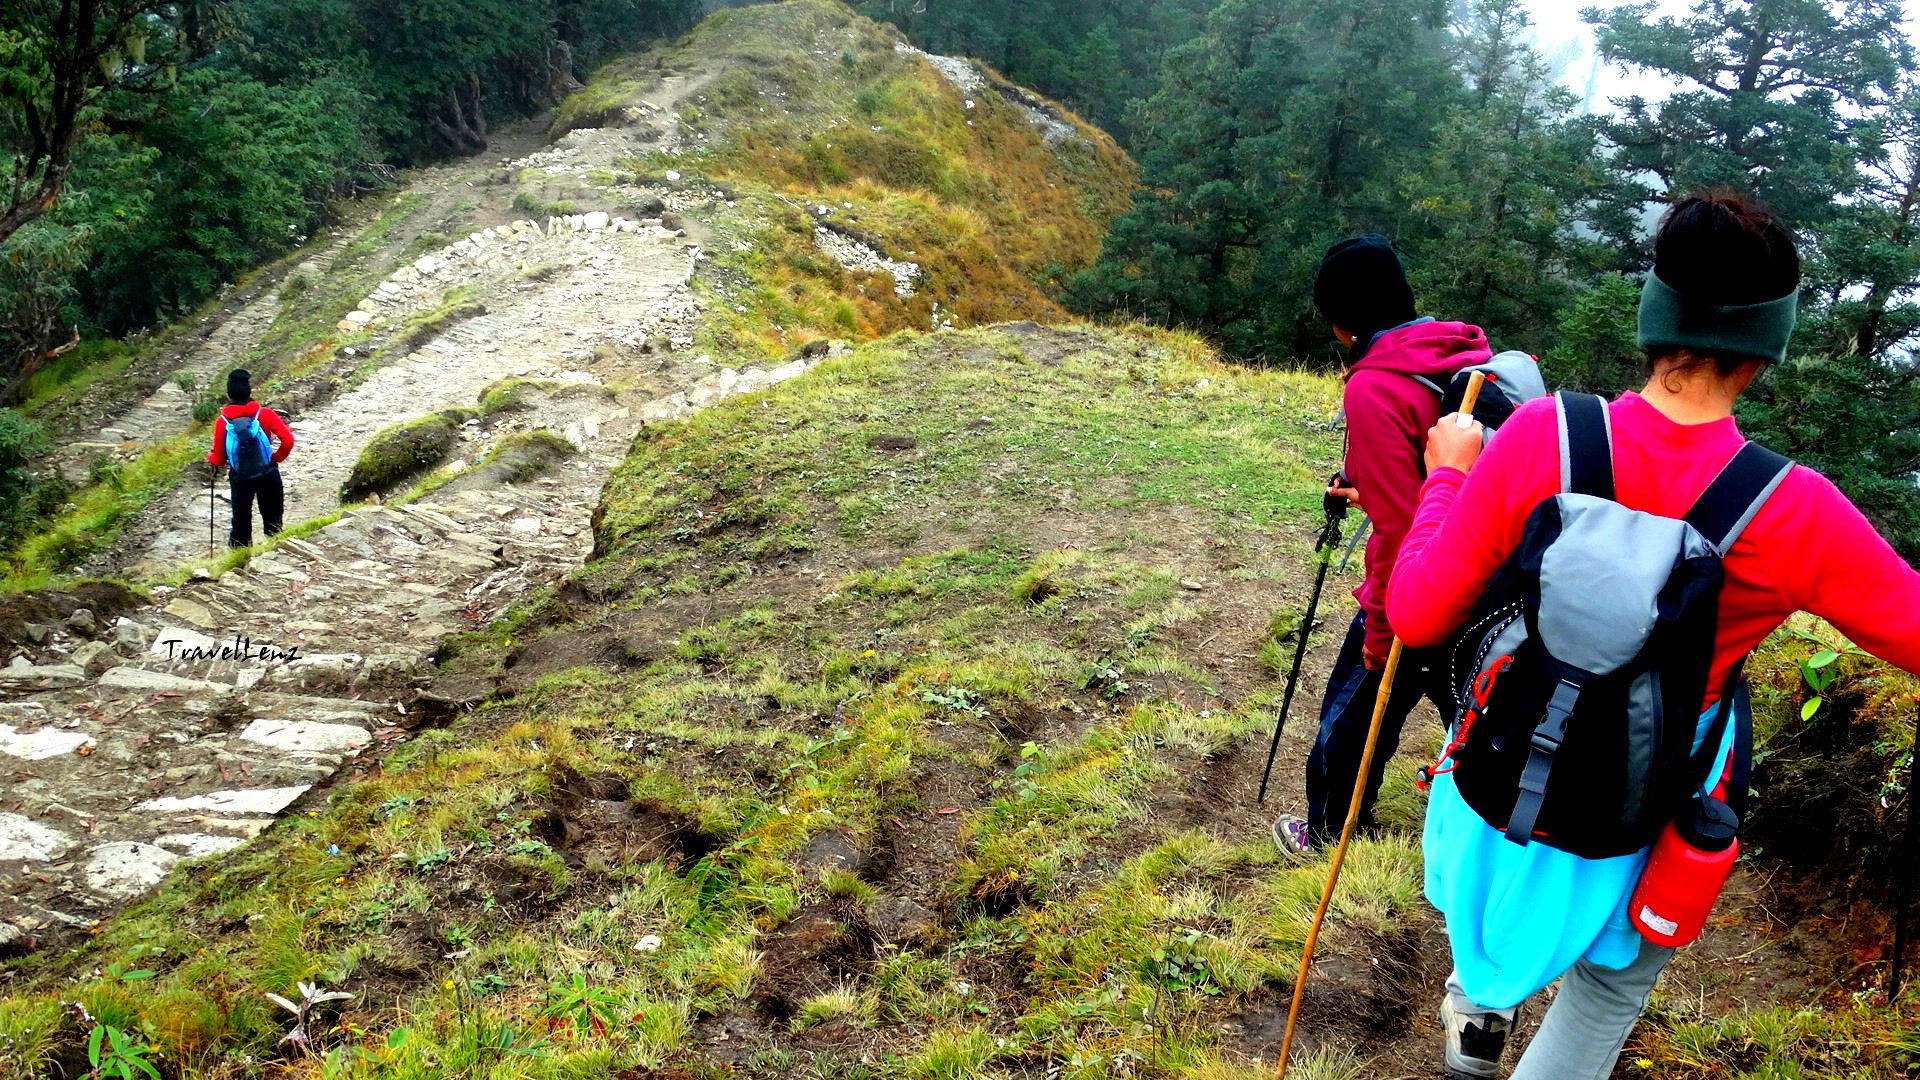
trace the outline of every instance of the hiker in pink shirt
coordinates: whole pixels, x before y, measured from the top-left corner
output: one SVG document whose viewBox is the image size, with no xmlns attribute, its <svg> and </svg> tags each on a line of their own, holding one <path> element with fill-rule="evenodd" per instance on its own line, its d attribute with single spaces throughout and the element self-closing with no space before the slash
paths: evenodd
<svg viewBox="0 0 1920 1080">
<path fill-rule="evenodd" d="M 1642 928 L 1633 899 L 1650 851 L 1589 858 L 1544 842 L 1525 843 L 1467 803 L 1458 772 L 1436 767 L 1423 839 L 1427 896 L 1445 916 L 1455 969 L 1441 1007 L 1447 1076 L 1494 1078 L 1520 1003 L 1558 977 L 1562 986 L 1513 1075 L 1514 1080 L 1606 1080 L 1673 950 Z M 1732 415 L 1735 401 L 1767 364 L 1784 359 L 1795 316 L 1800 260 L 1785 225 L 1741 197 L 1728 194 L 1682 199 L 1663 218 L 1642 302 L 1638 332 L 1651 375 L 1644 389 L 1602 406 L 1611 449 L 1613 504 L 1662 518 L 1683 519 L 1746 444 Z M 1910 671 L 1920 672 L 1920 579 L 1831 482 L 1808 467 L 1785 466 L 1721 552 L 1717 621 L 1694 740 L 1712 766 L 1703 786 L 1742 751 L 1740 736 L 1723 727 L 1728 708 L 1743 710 L 1734 677 L 1747 654 L 1796 610 L 1827 619 L 1863 649 Z M 1578 487 L 1562 464 L 1573 460 L 1553 398 L 1519 408 L 1482 452 L 1480 425 L 1443 420 L 1427 435 L 1427 477 L 1389 585 L 1385 607 L 1406 646 L 1438 646 L 1459 628 L 1522 543 L 1538 506 Z M 1573 588 L 1579 604 L 1608 604 L 1608 565 Z M 1447 754 L 1462 745 L 1471 707 L 1455 726 Z M 1715 729 L 1729 736 L 1726 744 L 1705 745 Z M 1638 553 L 1621 550 L 1623 569 Z"/>
<path fill-rule="evenodd" d="M 1347 814 L 1393 629 L 1386 608 L 1386 585 L 1412 514 L 1424 472 L 1421 456 L 1425 433 L 1440 415 L 1440 389 L 1456 370 L 1490 358 L 1486 336 L 1478 326 L 1417 317 L 1413 293 L 1398 257 L 1383 237 L 1367 234 L 1335 244 L 1324 256 L 1314 284 L 1314 302 L 1349 352 L 1343 400 L 1347 437 L 1342 475 L 1347 483 L 1329 490 L 1362 507 L 1374 529 L 1365 551 L 1365 578 L 1354 594 L 1359 604 L 1322 700 L 1319 732 L 1306 764 L 1306 816 L 1282 815 L 1273 825 L 1274 840 L 1286 852 L 1302 856 L 1337 835 Z M 1424 694 L 1447 712 L 1445 692 L 1425 669 L 1432 655 L 1421 653 L 1404 658 L 1363 802 L 1361 824 L 1368 828 L 1386 762 L 1397 745 L 1405 719 Z"/>
</svg>

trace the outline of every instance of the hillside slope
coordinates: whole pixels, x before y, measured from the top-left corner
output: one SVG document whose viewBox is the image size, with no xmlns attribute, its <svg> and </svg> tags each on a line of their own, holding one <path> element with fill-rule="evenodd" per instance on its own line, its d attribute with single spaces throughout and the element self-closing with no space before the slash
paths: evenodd
<svg viewBox="0 0 1920 1080">
<path fill-rule="evenodd" d="M 66 417 L 69 433 L 46 464 L 86 484 L 67 513 L 22 550 L 13 583 L 57 584 L 52 572 L 78 566 L 152 587 L 145 597 L 116 586 L 0 599 L 8 706 L 0 753 L 19 762 L 0 827 L 0 870 L 25 883 L 0 903 L 0 917 L 28 942 L 62 941 L 147 890 L 183 858 L 236 847 L 341 768 L 362 768 L 447 702 L 419 695 L 440 638 L 480 624 L 577 567 L 592 543 L 590 520 L 601 486 L 642 429 L 796 376 L 838 349 L 801 320 L 743 337 L 753 275 L 800 255 L 759 238 L 782 213 L 802 217 L 808 288 L 826 328 L 854 339 L 877 331 L 859 307 L 879 291 L 879 326 L 1052 312 L 1039 281 L 1013 272 L 991 252 L 966 269 L 930 248 L 911 272 L 918 298 L 902 298 L 908 278 L 858 269 L 897 243 L 880 220 L 791 209 L 810 189 L 775 169 L 755 185 L 710 176 L 674 127 L 603 127 L 544 148 L 545 128 L 502 132 L 493 145 L 508 156 L 419 171 L 397 192 L 347 210 L 348 225 L 248 283 L 207 318 L 125 352 L 126 370 L 76 382 L 45 400 L 46 417 Z M 299 441 L 285 468 L 289 532 L 236 555 L 225 553 L 226 490 L 198 466 L 225 367 L 250 366 L 257 395 L 286 416 Z M 889 36 L 835 5 L 807 2 L 733 12 L 719 39 L 766 49 L 786 41 L 796 71 L 818 33 L 874 53 L 872 78 L 849 72 L 809 100 L 849 108 L 868 88 L 918 75 L 945 87 L 929 59 L 896 51 Z M 707 83 L 739 87 L 743 69 L 710 28 L 653 58 L 676 69 L 647 88 L 658 107 L 697 113 Z M 1099 133 L 1049 118 L 1051 138 L 1024 143 L 1064 185 L 1083 166 L 1119 191 L 1128 167 Z M 1029 117 L 934 94 L 924 115 L 951 113 L 946 147 L 984 162 L 994 140 L 1035 131 Z M 1005 207 L 1078 239 L 1020 239 L 1032 259 L 1088 258 L 1100 197 L 1069 209 L 1007 197 Z M 980 191 L 958 192 L 951 206 L 933 192 L 866 186 L 863 197 L 917 207 L 908 217 L 969 225 Z M 708 119 L 701 140 L 759 137 L 751 123 Z M 233 642 L 272 647 L 270 657 L 222 655 Z M 953 301 L 973 285 L 996 281 L 1001 292 Z"/>
<path fill-rule="evenodd" d="M 1332 581 L 1267 808 L 1252 798 L 1305 588 L 1319 484 L 1338 452 L 1333 379 L 1230 367 L 1178 334 L 1004 320 L 1058 318 L 1046 286 L 1089 257 L 1132 172 L 1105 137 L 971 63 L 919 54 L 837 5 L 803 0 L 725 12 L 683 41 L 610 67 L 548 125 L 501 134 L 498 156 L 420 172 L 157 352 L 130 357 L 129 371 L 183 357 L 192 391 L 146 369 L 145 404 L 75 391 L 70 466 L 107 475 L 46 547 L 165 584 L 144 597 L 106 586 L 0 601 L 7 650 L 0 734 L 12 801 L 0 806 L 0 1076 L 86 1077 L 89 1036 L 107 1049 L 100 1073 L 172 1077 L 1073 1078 L 1266 1076 L 1323 864 L 1282 864 L 1265 836 L 1271 810 L 1291 806 L 1351 580 Z M 1623 1076 L 1896 1078 L 1920 1059 L 1910 1023 L 1872 998 L 1873 892 L 1825 908 L 1757 860 L 1703 943 L 1674 968 Z M 1305 1013 L 1303 1080 L 1426 1075 L 1438 1035 L 1426 1010 L 1447 964 L 1438 924 L 1419 901 L 1413 762 L 1436 729 L 1414 724 L 1381 810 L 1389 831 L 1356 849 Z M 235 356 L 299 426 L 304 445 L 288 468 L 305 534 L 236 557 L 202 558 L 209 501 L 171 473 L 205 438 L 187 411 Z M 1781 813 L 1821 823 L 1898 779 L 1896 740 L 1862 716 L 1856 761 L 1782 745 L 1770 764 L 1834 774 Z M 1792 652 L 1778 648 L 1756 661 L 1771 733 L 1804 699 Z M 231 634 L 304 647 L 300 665 L 171 655 Z M 1848 660 L 1814 743 L 1841 739 L 1844 697 L 1912 692 Z M 1890 819 L 1868 814 L 1793 839 L 1863 851 Z M 352 996 L 314 1003 L 300 1028 L 267 994 L 299 998 L 301 983 Z M 385 502 L 339 507 L 340 488 L 366 482 Z M 394 444 L 443 455 L 424 464 L 365 451 Z"/>
</svg>

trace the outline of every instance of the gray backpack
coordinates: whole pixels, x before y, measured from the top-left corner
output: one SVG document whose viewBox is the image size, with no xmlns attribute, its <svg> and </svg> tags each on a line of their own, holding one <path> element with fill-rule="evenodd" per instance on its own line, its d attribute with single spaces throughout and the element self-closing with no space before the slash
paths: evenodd
<svg viewBox="0 0 1920 1080">
<path fill-rule="evenodd" d="M 1474 418 L 1479 421 L 1490 435 L 1518 408 L 1527 401 L 1546 396 L 1546 389 L 1537 361 L 1528 353 L 1518 350 L 1508 350 L 1494 355 L 1485 361 L 1458 369 L 1445 384 L 1424 376 L 1410 376 L 1441 396 L 1441 417 L 1457 412 L 1473 374 L 1479 372 L 1487 377 L 1474 411 Z"/>
<path fill-rule="evenodd" d="M 1724 555 L 1790 471 L 1792 462 L 1749 441 L 1730 461 L 1682 520 L 1661 517 L 1615 503 L 1608 407 L 1598 396 L 1557 393 L 1563 489 L 1533 509 L 1518 547 L 1492 581 L 1453 645 L 1451 682 L 1459 697 L 1447 749 L 1422 778 L 1451 771 L 1461 795 L 1480 817 L 1519 845 L 1540 842 L 1591 859 L 1631 854 L 1647 846 L 1698 795 L 1722 740 L 1736 686 L 1731 683 L 1699 753 L 1693 749 L 1698 713 L 1708 689 Z M 1738 725 L 1736 774 L 1744 774 L 1748 755 L 1744 709 L 1733 709 Z"/>
</svg>

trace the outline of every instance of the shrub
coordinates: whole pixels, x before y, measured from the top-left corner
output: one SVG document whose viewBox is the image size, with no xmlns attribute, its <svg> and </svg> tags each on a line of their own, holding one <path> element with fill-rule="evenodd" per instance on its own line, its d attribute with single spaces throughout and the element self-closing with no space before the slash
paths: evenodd
<svg viewBox="0 0 1920 1080">
<path fill-rule="evenodd" d="M 32 525 L 38 516 L 41 484 L 27 467 L 32 457 L 46 449 L 45 434 L 39 426 L 11 409 L 0 409 L 0 549 L 10 549 Z"/>
</svg>

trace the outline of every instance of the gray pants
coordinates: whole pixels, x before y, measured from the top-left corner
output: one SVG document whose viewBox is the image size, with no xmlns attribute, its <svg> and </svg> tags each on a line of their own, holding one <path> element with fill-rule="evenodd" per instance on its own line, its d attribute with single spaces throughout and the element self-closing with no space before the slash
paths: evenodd
<svg viewBox="0 0 1920 1080">
<path fill-rule="evenodd" d="M 1562 977 L 1559 991 L 1509 1080 L 1607 1080 L 1656 983 L 1675 950 L 1642 942 L 1638 958 L 1624 970 L 1611 970 L 1580 960 Z M 1464 996 L 1456 974 L 1448 979 L 1454 1012 L 1467 1015 L 1496 1015 L 1512 1020 L 1518 1009 L 1488 1010 L 1473 1004 Z"/>
</svg>

